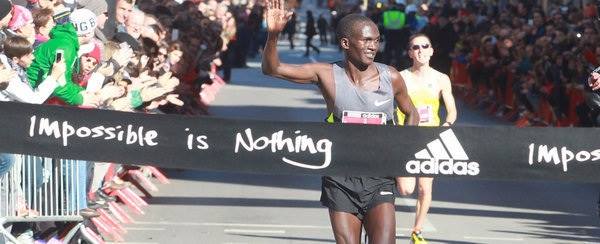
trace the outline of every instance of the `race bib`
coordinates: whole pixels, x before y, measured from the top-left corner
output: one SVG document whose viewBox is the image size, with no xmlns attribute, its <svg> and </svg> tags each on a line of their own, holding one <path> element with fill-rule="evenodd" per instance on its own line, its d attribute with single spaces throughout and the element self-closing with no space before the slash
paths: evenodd
<svg viewBox="0 0 600 244">
<path fill-rule="evenodd" d="M 346 110 L 342 112 L 342 123 L 357 124 L 368 124 L 381 125 L 385 125 L 387 120 L 385 113 L 381 112 L 370 112 L 352 111 L 348 111 Z"/>
<path fill-rule="evenodd" d="M 421 106 L 417 108 L 419 114 L 420 120 L 419 124 L 420 123 L 428 123 L 433 119 L 432 108 L 431 106 L 427 105 L 423 106 Z"/>
</svg>

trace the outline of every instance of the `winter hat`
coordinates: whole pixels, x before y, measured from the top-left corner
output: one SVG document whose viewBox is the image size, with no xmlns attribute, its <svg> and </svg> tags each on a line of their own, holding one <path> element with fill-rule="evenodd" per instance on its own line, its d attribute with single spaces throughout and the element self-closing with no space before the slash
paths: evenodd
<svg viewBox="0 0 600 244">
<path fill-rule="evenodd" d="M 13 6 L 10 0 L 0 0 L 0 19 L 1 19 L 7 16 L 12 10 L 12 6 Z"/>
<path fill-rule="evenodd" d="M 26 8 L 22 6 L 18 5 L 14 5 L 13 14 L 12 18 L 11 19 L 8 24 L 8 28 L 14 31 L 18 30 L 19 29 L 29 23 L 33 23 L 33 18 L 31 12 Z"/>
<path fill-rule="evenodd" d="M 84 35 L 93 32 L 97 25 L 97 18 L 95 14 L 90 10 L 83 8 L 85 9 L 78 9 L 73 11 L 69 16 L 69 20 L 74 26 L 77 31 L 77 35 Z"/>
<path fill-rule="evenodd" d="M 107 12 L 108 10 L 108 5 L 106 0 L 78 0 L 77 3 L 79 8 L 83 8 L 91 10 L 96 16 L 98 16 Z"/>
</svg>

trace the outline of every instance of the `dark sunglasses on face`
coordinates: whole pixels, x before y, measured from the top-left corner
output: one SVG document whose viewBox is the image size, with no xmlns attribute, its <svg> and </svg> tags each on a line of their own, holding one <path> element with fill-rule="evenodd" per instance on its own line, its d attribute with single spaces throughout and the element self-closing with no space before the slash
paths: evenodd
<svg viewBox="0 0 600 244">
<path fill-rule="evenodd" d="M 415 45 L 411 46 L 411 49 L 414 50 L 419 50 L 420 48 L 423 49 L 427 49 L 431 46 L 429 44 L 425 44 L 423 45 Z"/>
</svg>

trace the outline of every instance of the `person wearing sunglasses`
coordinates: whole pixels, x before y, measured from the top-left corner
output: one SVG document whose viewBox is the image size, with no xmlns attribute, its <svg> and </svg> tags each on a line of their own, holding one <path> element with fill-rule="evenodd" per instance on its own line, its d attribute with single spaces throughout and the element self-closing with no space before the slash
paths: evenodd
<svg viewBox="0 0 600 244">
<path fill-rule="evenodd" d="M 340 20 L 336 31 L 338 42 L 344 54 L 344 60 L 332 63 L 289 64 L 281 63 L 277 51 L 277 41 L 292 13 L 285 9 L 285 0 L 269 0 L 266 14 L 268 35 L 262 59 L 262 70 L 264 74 L 297 83 L 314 84 L 319 87 L 325 101 L 331 122 L 342 122 L 352 120 L 347 110 L 362 114 L 377 114 L 382 116 L 379 124 L 385 123 L 388 118 L 393 118 L 395 103 L 406 116 L 408 125 L 418 124 L 418 114 L 407 93 L 405 84 L 399 72 L 390 66 L 373 62 L 379 46 L 380 34 L 375 23 L 367 17 L 357 14 L 350 14 Z M 394 193 L 395 181 L 394 177 L 323 176 L 322 181 L 321 203 L 329 209 L 329 214 L 334 236 L 337 243 L 360 243 L 361 227 L 365 228 L 370 243 L 395 243 L 396 222 L 395 218 Z"/>
<path fill-rule="evenodd" d="M 419 113 L 419 126 L 439 126 L 441 122 L 438 113 L 440 96 L 442 97 L 446 110 L 446 117 L 441 126 L 452 126 L 457 119 L 457 113 L 450 80 L 447 75 L 436 70 L 429 66 L 430 59 L 434 52 L 430 39 L 425 34 L 415 34 L 409 38 L 408 54 L 413 63 L 411 67 L 400 72 L 406 84 L 407 89 L 413 103 L 416 107 Z M 432 189 L 433 177 L 418 177 L 418 193 L 416 211 L 416 216 L 411 235 L 411 243 L 418 244 L 423 244 L 427 243 L 422 234 L 422 227 L 432 201 Z M 404 196 L 412 194 L 417 183 L 416 177 L 397 177 L 397 184 L 399 193 Z M 404 116 L 401 111 L 397 110 L 397 115 L 401 123 Z"/>
</svg>

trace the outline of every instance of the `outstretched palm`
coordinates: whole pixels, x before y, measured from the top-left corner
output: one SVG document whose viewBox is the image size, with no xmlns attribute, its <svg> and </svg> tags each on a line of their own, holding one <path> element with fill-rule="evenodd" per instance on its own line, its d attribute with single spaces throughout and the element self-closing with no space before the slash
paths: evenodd
<svg viewBox="0 0 600 244">
<path fill-rule="evenodd" d="M 284 0 L 267 0 L 268 5 L 266 13 L 267 31 L 273 33 L 278 33 L 283 31 L 287 22 L 291 18 L 292 12 L 285 9 L 285 5 Z"/>
</svg>

